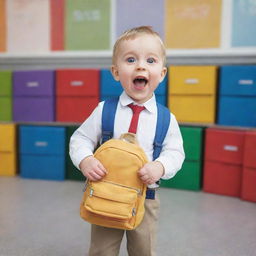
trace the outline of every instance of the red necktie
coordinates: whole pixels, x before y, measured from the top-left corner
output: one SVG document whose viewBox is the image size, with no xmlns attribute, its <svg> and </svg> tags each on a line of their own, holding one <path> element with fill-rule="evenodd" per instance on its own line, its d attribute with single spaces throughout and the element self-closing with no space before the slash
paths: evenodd
<svg viewBox="0 0 256 256">
<path fill-rule="evenodd" d="M 128 132 L 133 133 L 135 133 L 136 134 L 138 122 L 139 116 L 142 110 L 146 109 L 145 108 L 144 106 L 140 106 L 132 104 L 127 105 L 132 109 L 133 113 L 132 119 L 130 125 Z"/>
</svg>

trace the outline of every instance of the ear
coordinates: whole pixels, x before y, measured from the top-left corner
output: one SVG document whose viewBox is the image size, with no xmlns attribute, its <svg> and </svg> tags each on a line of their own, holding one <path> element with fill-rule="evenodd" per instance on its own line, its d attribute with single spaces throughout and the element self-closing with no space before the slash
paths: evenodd
<svg viewBox="0 0 256 256">
<path fill-rule="evenodd" d="M 162 81 L 163 81 L 167 73 L 167 68 L 165 67 L 164 66 L 161 72 L 160 84 Z"/>
<path fill-rule="evenodd" d="M 112 65 L 111 67 L 111 71 L 113 78 L 117 81 L 121 80 L 119 79 L 119 75 L 116 65 Z"/>
</svg>

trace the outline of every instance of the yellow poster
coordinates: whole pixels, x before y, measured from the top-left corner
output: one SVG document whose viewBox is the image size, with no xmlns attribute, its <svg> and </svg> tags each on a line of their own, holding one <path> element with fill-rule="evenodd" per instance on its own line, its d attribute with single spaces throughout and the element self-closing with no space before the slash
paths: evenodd
<svg viewBox="0 0 256 256">
<path fill-rule="evenodd" d="M 5 8 L 5 0 L 0 0 L 0 52 L 6 51 L 6 18 L 5 13 L 6 15 Z"/>
<path fill-rule="evenodd" d="M 166 25 L 165 24 L 166 44 L 167 48 L 181 48 L 185 49 L 198 48 L 216 48 L 220 47 L 221 23 L 221 8 L 222 0 L 184 0 L 180 1 L 174 0 L 166 0 L 166 11 L 165 15 Z"/>
</svg>

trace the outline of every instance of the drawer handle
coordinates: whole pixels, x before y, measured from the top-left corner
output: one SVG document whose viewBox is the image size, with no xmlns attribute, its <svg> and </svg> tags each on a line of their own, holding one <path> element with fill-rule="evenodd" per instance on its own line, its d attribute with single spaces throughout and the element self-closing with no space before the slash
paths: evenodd
<svg viewBox="0 0 256 256">
<path fill-rule="evenodd" d="M 26 86 L 27 84 L 27 87 L 38 87 L 39 86 L 39 82 L 35 81 L 31 81 L 33 82 L 27 82 Z"/>
<path fill-rule="evenodd" d="M 48 142 L 44 141 L 36 141 L 35 144 L 35 146 L 40 147 L 44 147 L 48 146 Z"/>
<path fill-rule="evenodd" d="M 241 85 L 252 85 L 253 84 L 253 80 L 246 80 L 242 79 L 237 82 Z"/>
<path fill-rule="evenodd" d="M 188 84 L 198 84 L 199 83 L 199 79 L 193 78 L 189 78 L 185 80 L 185 83 Z"/>
<path fill-rule="evenodd" d="M 224 150 L 229 151 L 233 151 L 234 152 L 238 151 L 238 146 L 230 145 L 224 145 Z"/>
<path fill-rule="evenodd" d="M 84 85 L 83 81 L 71 81 L 71 86 L 83 86 Z"/>
</svg>

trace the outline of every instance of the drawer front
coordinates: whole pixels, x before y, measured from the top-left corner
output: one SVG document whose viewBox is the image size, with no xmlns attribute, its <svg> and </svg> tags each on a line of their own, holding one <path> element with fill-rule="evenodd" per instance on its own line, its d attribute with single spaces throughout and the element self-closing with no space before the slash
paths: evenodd
<svg viewBox="0 0 256 256">
<path fill-rule="evenodd" d="M 11 96 L 12 94 L 12 72 L 10 71 L 0 71 L 0 96 Z"/>
<path fill-rule="evenodd" d="M 168 75 L 169 81 L 169 94 L 177 94 L 198 95 L 211 95 L 216 93 L 216 74 L 217 68 L 214 66 L 170 66 Z"/>
<path fill-rule="evenodd" d="M 168 180 L 161 180 L 161 187 L 167 187 L 180 189 L 195 190 L 200 190 L 201 188 L 201 166 L 200 162 L 196 161 L 185 161 L 183 164 L 182 168 L 172 179 Z"/>
<path fill-rule="evenodd" d="M 55 94 L 54 81 L 54 71 L 14 71 L 13 74 L 13 92 L 14 96 L 52 96 Z"/>
<path fill-rule="evenodd" d="M 221 96 L 219 99 L 218 118 L 218 124 L 224 125 L 235 126 L 256 127 L 256 97 L 239 97 L 225 96 Z"/>
<path fill-rule="evenodd" d="M 240 195 L 241 190 L 242 166 L 223 163 L 218 162 L 206 161 L 204 167 L 203 190 L 206 192 L 230 196 L 239 197 Z"/>
<path fill-rule="evenodd" d="M 178 121 L 183 122 L 207 123 L 214 123 L 215 121 L 215 97 L 211 96 L 189 96 L 175 95 L 171 95 L 173 96 L 169 96 L 169 107 L 171 111 L 176 117 Z"/>
<path fill-rule="evenodd" d="M 223 66 L 220 70 L 220 94 L 223 95 L 245 95 L 252 96 L 252 95 L 256 96 L 256 66 Z"/>
<path fill-rule="evenodd" d="M 99 94 L 99 77 L 100 73 L 99 70 L 87 69 L 78 69 L 76 70 L 58 70 L 56 71 L 57 93 L 58 96 L 98 96 Z"/>
<path fill-rule="evenodd" d="M 100 83 L 100 93 L 101 97 L 112 96 L 119 96 L 123 91 L 123 89 L 120 82 L 116 81 L 113 77 L 110 71 L 106 69 L 102 69 L 100 73 L 101 74 Z"/>
<path fill-rule="evenodd" d="M 239 130 L 232 130 L 220 129 L 206 128 L 205 147 L 205 160 L 217 161 L 226 163 L 235 164 L 241 165 L 243 161 L 243 153 L 244 147 L 245 131 Z"/>
<path fill-rule="evenodd" d="M 65 152 L 65 128 L 61 127 L 54 127 L 34 126 L 21 126 L 19 131 L 20 135 L 20 151 L 22 154 L 43 155 L 63 155 Z"/>
<path fill-rule="evenodd" d="M 256 171 L 256 130 L 255 132 L 251 132 L 247 131 L 245 135 L 244 153 L 243 165 L 246 167 L 255 168 L 254 170 Z"/>
<path fill-rule="evenodd" d="M 55 107 L 54 100 L 56 100 L 52 97 L 20 97 L 15 97 L 13 100 L 13 120 L 16 121 L 48 121 L 50 122 L 55 120 Z"/>
<path fill-rule="evenodd" d="M 0 152 L 0 176 L 12 176 L 16 175 L 16 152 Z"/>
<path fill-rule="evenodd" d="M 14 152 L 16 148 L 16 126 L 13 124 L 0 124 L 0 152 Z"/>
<path fill-rule="evenodd" d="M 3 96 L 1 97 L 0 95 L 0 121 L 11 121 L 12 119 L 12 98 L 8 96 Z"/>
<path fill-rule="evenodd" d="M 202 155 L 202 145 L 203 129 L 198 127 L 183 127 L 181 126 L 180 128 L 183 139 L 184 151 L 185 151 L 186 159 L 187 160 L 193 161 L 200 160 Z"/>
<path fill-rule="evenodd" d="M 58 98 L 57 96 L 56 113 L 56 120 L 62 122 L 83 122 L 92 112 L 99 102 L 98 97 L 67 97 L 59 96 Z"/>
<path fill-rule="evenodd" d="M 55 180 L 64 180 L 65 178 L 65 160 L 64 156 L 46 156 L 26 155 L 21 155 L 20 160 L 20 173 L 21 177 L 26 178 L 38 179 Z"/>
<path fill-rule="evenodd" d="M 253 202 L 256 202 L 256 170 L 251 168 L 243 168 L 242 183 L 241 195 L 241 199 Z"/>
</svg>

